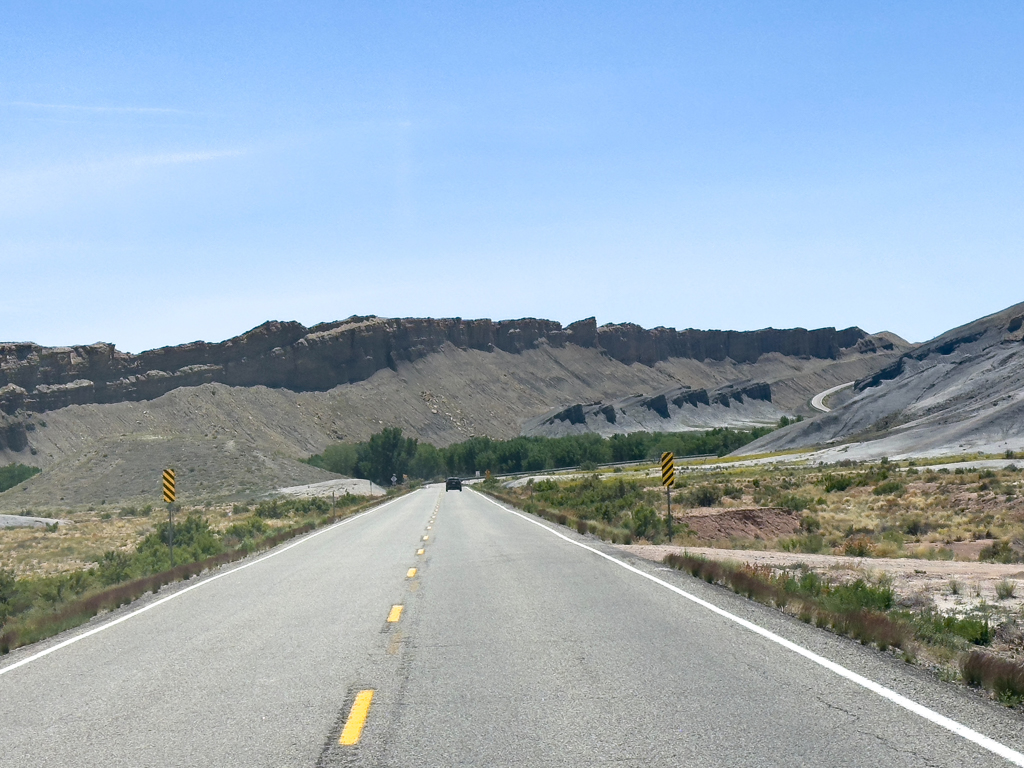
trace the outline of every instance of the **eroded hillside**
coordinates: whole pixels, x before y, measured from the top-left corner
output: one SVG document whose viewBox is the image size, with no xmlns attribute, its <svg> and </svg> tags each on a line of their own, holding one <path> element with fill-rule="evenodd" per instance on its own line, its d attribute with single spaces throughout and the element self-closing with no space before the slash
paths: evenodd
<svg viewBox="0 0 1024 768">
<path fill-rule="evenodd" d="M 999 453 L 1024 449 L 1024 304 L 1020 304 L 950 331 L 902 355 L 890 365 L 858 381 L 847 401 L 815 420 L 786 428 L 745 447 L 744 453 L 818 446 L 840 446 L 859 457 L 943 454 L 965 452 Z"/>
<path fill-rule="evenodd" d="M 449 336 L 484 321 L 389 321 L 359 319 L 325 331 L 312 329 L 293 343 L 293 352 L 271 347 L 268 358 L 292 357 L 294 372 L 314 378 L 298 361 L 309 354 L 310 337 L 337 331 L 349 341 L 321 345 L 325 369 L 363 358 L 367 377 L 341 382 L 325 390 L 259 384 L 244 386 L 213 382 L 177 387 L 155 398 L 67 405 L 41 412 L 29 402 L 28 355 L 21 366 L 4 364 L 8 382 L 8 395 L 0 463 L 15 461 L 44 467 L 43 473 L 0 497 L 0 508 L 35 508 L 139 498 L 153 494 L 155 467 L 182 466 L 186 492 L 199 496 L 240 497 L 325 478 L 324 473 L 297 461 L 338 440 L 364 440 L 384 426 L 399 426 L 409 435 L 443 446 L 480 434 L 503 439 L 519 434 L 524 421 L 573 403 L 609 401 L 638 393 L 653 393 L 684 387 L 714 389 L 753 379 L 770 385 L 772 413 L 792 413 L 803 407 L 811 395 L 831 385 L 875 372 L 896 359 L 907 346 L 896 339 L 851 331 L 763 331 L 750 334 L 639 329 L 636 325 L 596 327 L 591 320 L 565 328 L 543 321 L 489 324 L 466 344 L 409 335 L 408 329 L 442 327 Z M 47 368 L 49 380 L 84 375 L 85 369 L 67 353 L 68 366 Z M 38 383 L 38 372 L 33 391 L 52 392 L 55 385 Z M 24 398 L 18 409 L 11 409 L 11 393 Z M 40 372 L 47 354 L 38 353 Z M 717 358 L 729 352 L 743 359 Z"/>
</svg>

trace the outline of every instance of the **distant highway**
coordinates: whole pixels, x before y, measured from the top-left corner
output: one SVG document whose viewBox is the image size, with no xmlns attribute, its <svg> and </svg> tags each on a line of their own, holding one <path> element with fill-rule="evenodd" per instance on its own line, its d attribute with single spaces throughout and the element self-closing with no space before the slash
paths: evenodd
<svg viewBox="0 0 1024 768">
<path fill-rule="evenodd" d="M 824 402 L 826 398 L 844 389 L 854 386 L 855 381 L 851 381 L 828 389 L 814 396 L 811 400 L 811 406 L 816 409 L 822 412 L 830 412 L 831 409 L 825 406 Z"/>
<path fill-rule="evenodd" d="M 840 638 L 667 568 L 632 558 L 617 548 L 510 510 L 471 490 L 448 493 L 431 486 L 209 577 L 151 597 L 142 612 L 129 611 L 0 659 L 0 766 L 234 766 L 278 768 L 349 766 L 523 766 L 882 767 L 1024 765 L 1024 732 L 1018 715 L 894 658 Z"/>
</svg>

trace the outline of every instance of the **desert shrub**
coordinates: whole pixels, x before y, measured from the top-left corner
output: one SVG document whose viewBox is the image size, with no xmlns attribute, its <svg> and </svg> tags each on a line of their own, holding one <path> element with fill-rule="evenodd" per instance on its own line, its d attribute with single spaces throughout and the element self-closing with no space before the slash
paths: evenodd
<svg viewBox="0 0 1024 768">
<path fill-rule="evenodd" d="M 254 515 L 244 520 L 235 523 L 230 526 L 224 531 L 223 535 L 226 539 L 241 542 L 248 540 L 256 540 L 266 535 L 270 529 L 264 519 L 256 515 Z"/>
<path fill-rule="evenodd" d="M 816 515 L 806 514 L 801 519 L 800 528 L 807 532 L 811 533 L 819 531 L 821 527 L 821 521 Z"/>
<path fill-rule="evenodd" d="M 843 492 L 849 489 L 854 483 L 854 479 L 848 475 L 838 475 L 826 474 L 822 480 L 825 492 Z"/>
<path fill-rule="evenodd" d="M 688 505 L 694 507 L 711 507 L 717 505 L 720 501 L 722 497 L 722 492 L 718 487 L 711 485 L 702 485 L 693 489 L 686 494 L 685 500 Z"/>
<path fill-rule="evenodd" d="M 990 690 L 1002 701 L 1007 704 L 1018 703 L 1024 698 L 1024 666 L 1019 662 L 1008 660 L 976 649 L 963 656 L 960 662 L 961 676 L 969 685 L 982 686 Z"/>
<path fill-rule="evenodd" d="M 843 544 L 844 555 L 856 557 L 866 557 L 870 556 L 873 546 L 872 540 L 868 537 L 861 535 L 850 537 Z"/>
<path fill-rule="evenodd" d="M 915 536 L 919 536 L 927 533 L 932 528 L 929 524 L 918 517 L 912 517 L 905 521 L 903 527 L 904 532 L 908 535 Z"/>
<path fill-rule="evenodd" d="M 656 510 L 652 507 L 648 506 L 642 506 L 633 510 L 631 514 L 631 518 L 629 527 L 633 535 L 638 538 L 650 538 L 650 535 L 656 530 L 659 520 Z"/>
<path fill-rule="evenodd" d="M 287 506 L 275 499 L 262 502 L 256 508 L 255 513 L 258 517 L 266 519 L 279 519 L 287 515 L 289 511 Z"/>
<path fill-rule="evenodd" d="M 2 627 L 6 618 L 9 614 L 16 584 L 15 574 L 12 570 L 0 568 L 0 627 Z"/>
<path fill-rule="evenodd" d="M 1006 579 L 1004 579 L 997 583 L 995 589 L 997 596 L 1000 600 L 1004 600 L 1012 598 L 1015 595 L 1016 583 Z"/>
<path fill-rule="evenodd" d="M 190 513 L 185 519 L 176 521 L 173 528 L 173 539 L 175 559 L 176 563 L 186 563 L 201 560 L 221 553 L 224 547 L 220 539 L 210 527 L 208 521 L 202 516 L 196 513 Z M 154 532 L 145 537 L 137 548 L 134 567 L 140 573 L 155 573 L 170 567 L 169 538 L 170 524 L 165 520 L 159 524 Z"/>
<path fill-rule="evenodd" d="M 820 553 L 824 548 L 824 539 L 820 534 L 814 533 L 807 534 L 779 540 L 778 545 L 783 551 L 798 552 L 810 554 Z"/>
<path fill-rule="evenodd" d="M 721 489 L 724 496 L 737 500 L 742 499 L 743 491 L 741 488 L 730 483 L 728 483 Z"/>
<path fill-rule="evenodd" d="M 832 585 L 822 592 L 823 605 L 826 609 L 836 612 L 844 612 L 861 610 L 888 611 L 894 604 L 895 594 L 890 579 L 881 579 L 877 583 L 872 584 L 863 579 L 858 579 L 847 584 Z"/>
<path fill-rule="evenodd" d="M 873 494 L 877 496 L 888 495 L 895 495 L 899 496 L 905 494 L 905 487 L 903 483 L 897 480 L 890 480 L 878 484 L 873 490 Z"/>
<path fill-rule="evenodd" d="M 957 640 L 964 641 L 976 645 L 987 645 L 992 641 L 993 633 L 987 618 L 971 617 L 958 617 L 954 615 L 946 615 L 934 610 L 928 609 L 917 614 L 913 619 L 917 636 L 922 640 L 931 644 L 956 645 Z"/>
<path fill-rule="evenodd" d="M 811 499 L 794 494 L 782 494 L 773 499 L 774 505 L 791 511 L 798 512 L 808 509 L 813 503 Z"/>
<path fill-rule="evenodd" d="M 113 585 L 128 580 L 132 575 L 131 570 L 133 562 L 132 554 L 119 550 L 111 550 L 103 554 L 98 561 L 97 575 L 101 583 L 105 585 Z"/>
<path fill-rule="evenodd" d="M 983 548 L 979 553 L 979 560 L 1003 563 L 1015 563 L 1024 561 L 1020 553 L 1013 548 L 1008 540 L 999 540 Z"/>
</svg>

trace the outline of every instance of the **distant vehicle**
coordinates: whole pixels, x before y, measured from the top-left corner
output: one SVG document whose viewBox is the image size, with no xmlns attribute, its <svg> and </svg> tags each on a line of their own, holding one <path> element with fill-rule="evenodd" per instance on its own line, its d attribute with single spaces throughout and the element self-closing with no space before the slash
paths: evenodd
<svg viewBox="0 0 1024 768">
<path fill-rule="evenodd" d="M 451 477 L 446 480 L 446 491 L 457 490 L 461 492 L 462 490 L 462 484 L 461 479 L 455 477 Z"/>
</svg>

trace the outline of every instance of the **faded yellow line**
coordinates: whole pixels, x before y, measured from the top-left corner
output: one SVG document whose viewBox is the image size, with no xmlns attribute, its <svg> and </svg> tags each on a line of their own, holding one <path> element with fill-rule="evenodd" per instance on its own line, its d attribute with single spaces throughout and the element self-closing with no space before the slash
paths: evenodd
<svg viewBox="0 0 1024 768">
<path fill-rule="evenodd" d="M 417 572 L 417 568 L 414 567 L 407 570 L 407 578 L 414 578 Z"/>
<path fill-rule="evenodd" d="M 396 631 L 393 635 L 388 647 L 387 652 L 390 655 L 397 655 L 400 651 L 403 638 L 403 633 L 400 631 Z"/>
<path fill-rule="evenodd" d="M 372 689 L 359 691 L 356 697 L 348 716 L 346 723 L 339 739 L 339 744 L 349 746 L 358 743 L 366 721 L 374 693 Z"/>
<path fill-rule="evenodd" d="M 422 549 L 417 550 L 416 554 L 419 555 L 423 555 L 425 550 L 421 548 Z"/>
<path fill-rule="evenodd" d="M 424 535 L 422 538 L 423 541 L 427 541 L 429 537 L 430 536 Z"/>
<path fill-rule="evenodd" d="M 387 622 L 394 623 L 399 621 L 404 607 L 403 605 L 393 605 L 387 618 Z"/>
</svg>

